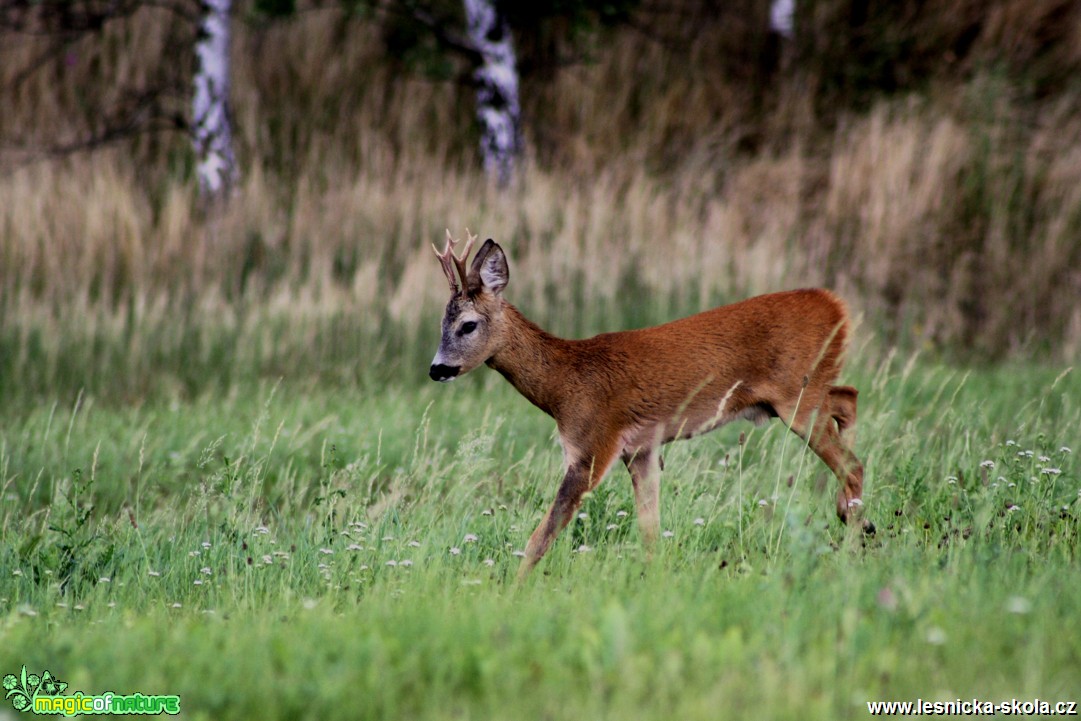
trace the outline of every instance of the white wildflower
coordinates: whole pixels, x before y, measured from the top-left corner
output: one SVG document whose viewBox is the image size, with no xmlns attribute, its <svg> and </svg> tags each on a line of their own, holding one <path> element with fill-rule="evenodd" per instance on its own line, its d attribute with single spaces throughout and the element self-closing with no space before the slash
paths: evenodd
<svg viewBox="0 0 1081 721">
<path fill-rule="evenodd" d="M 927 642 L 934 645 L 941 645 L 945 643 L 947 639 L 947 636 L 945 631 L 939 627 L 935 626 L 928 629 L 926 637 Z"/>
<path fill-rule="evenodd" d="M 1021 615 L 1028 614 L 1031 610 L 1032 604 L 1028 599 L 1020 596 L 1011 596 L 1007 601 L 1006 606 L 1006 610 L 1011 613 Z"/>
</svg>

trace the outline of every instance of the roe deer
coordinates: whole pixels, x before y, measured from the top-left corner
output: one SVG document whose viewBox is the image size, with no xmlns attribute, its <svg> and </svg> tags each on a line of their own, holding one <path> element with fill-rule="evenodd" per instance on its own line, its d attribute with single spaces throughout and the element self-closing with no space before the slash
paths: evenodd
<svg viewBox="0 0 1081 721">
<path fill-rule="evenodd" d="M 452 291 L 443 317 L 441 342 L 428 373 L 434 381 L 450 381 L 483 363 L 498 371 L 527 399 L 556 420 L 564 455 L 565 473 L 552 506 L 529 539 L 518 576 L 524 578 L 575 514 L 584 494 L 597 485 L 618 456 L 626 464 L 632 480 L 640 533 L 649 546 L 660 529 L 659 506 L 660 445 L 704 433 L 732 420 L 745 419 L 760 423 L 776 416 L 804 440 L 841 481 L 836 512 L 842 521 L 853 523 L 861 517 L 863 466 L 842 439 L 856 422 L 857 389 L 833 384 L 840 371 L 850 325 L 844 303 L 826 289 L 807 289 L 763 295 L 651 328 L 609 333 L 582 340 L 565 340 L 551 335 L 526 318 L 502 296 L 510 275 L 505 253 L 489 238 L 466 269 L 466 262 L 476 236 L 469 235 L 461 255 L 454 254 L 455 241 L 448 232 L 446 248 L 436 252 Z M 870 521 L 861 521 L 866 533 L 875 530 Z"/>
</svg>

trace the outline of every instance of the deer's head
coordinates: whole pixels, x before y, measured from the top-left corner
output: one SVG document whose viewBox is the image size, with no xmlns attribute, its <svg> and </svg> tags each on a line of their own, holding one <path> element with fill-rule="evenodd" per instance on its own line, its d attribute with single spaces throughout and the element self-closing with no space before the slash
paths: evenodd
<svg viewBox="0 0 1081 721">
<path fill-rule="evenodd" d="M 437 381 L 449 381 L 468 372 L 492 357 L 502 342 L 503 291 L 508 282 L 509 270 L 505 255 L 499 245 L 489 238 L 482 246 L 467 269 L 466 262 L 476 236 L 468 235 L 462 254 L 456 255 L 453 251 L 456 243 L 448 230 L 446 247 L 442 253 L 434 248 L 450 287 L 451 294 L 442 321 L 442 332 L 440 344 L 429 371 L 430 378 Z"/>
</svg>

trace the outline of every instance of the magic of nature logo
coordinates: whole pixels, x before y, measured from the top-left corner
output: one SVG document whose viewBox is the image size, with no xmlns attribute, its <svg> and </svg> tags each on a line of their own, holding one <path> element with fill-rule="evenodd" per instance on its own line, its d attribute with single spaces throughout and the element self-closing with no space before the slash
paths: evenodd
<svg viewBox="0 0 1081 721">
<path fill-rule="evenodd" d="M 97 714 L 124 715 L 128 714 L 149 715 L 169 714 L 174 715 L 179 713 L 180 700 L 178 695 L 120 694 L 109 692 L 102 694 L 90 695 L 81 693 L 65 694 L 69 684 L 60 680 L 47 670 L 40 674 L 27 672 L 25 664 L 19 674 L 10 673 L 3 676 L 2 685 L 6 698 L 16 711 L 51 715 L 62 714 L 66 716 Z"/>
</svg>

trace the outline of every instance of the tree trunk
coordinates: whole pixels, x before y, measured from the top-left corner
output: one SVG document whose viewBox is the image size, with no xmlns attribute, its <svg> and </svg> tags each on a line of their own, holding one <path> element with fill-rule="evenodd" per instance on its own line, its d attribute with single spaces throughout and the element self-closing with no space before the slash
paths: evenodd
<svg viewBox="0 0 1081 721">
<path fill-rule="evenodd" d="M 197 160 L 197 173 L 200 190 L 205 198 L 224 197 L 239 178 L 233 148 L 228 103 L 230 79 L 230 12 L 232 0 L 201 0 L 203 14 L 196 45 L 197 68 L 194 81 L 193 119 L 194 123 L 194 143 Z"/>
<path fill-rule="evenodd" d="M 794 34 L 794 24 L 795 4 L 794 0 L 772 0 L 770 7 L 770 29 L 787 39 L 791 39 Z"/>
<path fill-rule="evenodd" d="M 501 187 L 507 186 L 513 179 L 516 160 L 521 148 L 520 129 L 519 79 L 516 67 L 516 60 L 509 26 L 498 6 L 498 0 L 464 0 L 469 38 L 484 60 L 474 73 L 474 80 L 477 84 L 477 115 L 481 130 L 480 146 L 485 172 Z"/>
</svg>

